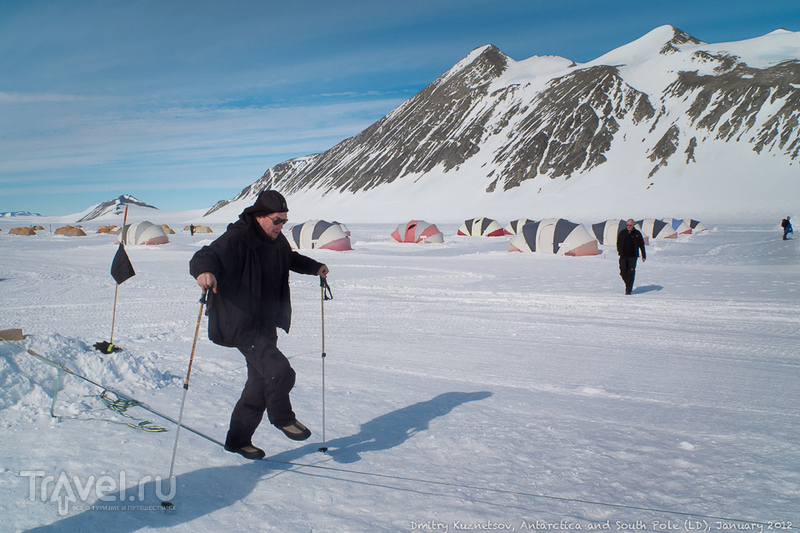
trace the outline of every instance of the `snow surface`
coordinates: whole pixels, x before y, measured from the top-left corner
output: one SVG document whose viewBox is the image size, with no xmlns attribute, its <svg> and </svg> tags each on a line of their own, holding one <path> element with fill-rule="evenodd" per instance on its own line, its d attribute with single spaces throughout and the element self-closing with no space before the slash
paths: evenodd
<svg viewBox="0 0 800 533">
<path fill-rule="evenodd" d="M 650 244 L 647 262 L 639 265 L 634 295 L 624 296 L 614 250 L 605 246 L 601 256 L 577 258 L 507 252 L 508 238 L 456 238 L 457 225 L 438 224 L 447 241 L 437 245 L 398 244 L 389 239 L 396 224 L 354 224 L 342 219 L 351 231 L 354 251 L 307 251 L 331 267 L 332 301 L 325 302 L 325 427 L 322 422 L 322 303 L 317 278 L 293 275 L 294 323 L 278 343 L 299 375 L 292 402 L 299 417 L 315 433 L 307 443 L 294 443 L 265 423 L 253 440 L 267 451 L 269 461 L 250 462 L 189 431 L 181 431 L 175 468 L 174 512 L 162 512 L 153 479 L 168 477 L 176 426 L 139 407 L 127 413 L 169 429 L 152 434 L 122 425 L 127 419 L 105 408 L 96 398 L 99 388 L 68 375 L 50 418 L 57 371 L 16 347 L 0 342 L 0 513 L 3 531 L 175 531 L 386 532 L 492 530 L 729 531 L 786 531 L 800 528 L 799 259 L 797 241 L 781 241 L 777 220 L 759 225 L 720 224 L 704 219 L 709 232 Z M 125 351 L 103 356 L 91 346 L 110 337 L 115 285 L 108 271 L 116 249 L 113 236 L 63 237 L 44 232 L 35 237 L 8 236 L 9 223 L 0 221 L 0 329 L 24 328 L 24 347 L 65 365 L 74 371 L 177 419 L 198 313 L 200 291 L 188 273 L 189 257 L 225 229 L 213 224 L 214 235 L 173 234 L 169 245 L 126 248 L 138 275 L 119 287 L 114 340 Z M 218 440 L 224 439 L 229 413 L 244 383 L 244 360 L 236 350 L 217 347 L 206 339 L 204 318 L 194 358 L 183 423 Z M 328 454 L 319 452 L 324 428 Z"/>
</svg>

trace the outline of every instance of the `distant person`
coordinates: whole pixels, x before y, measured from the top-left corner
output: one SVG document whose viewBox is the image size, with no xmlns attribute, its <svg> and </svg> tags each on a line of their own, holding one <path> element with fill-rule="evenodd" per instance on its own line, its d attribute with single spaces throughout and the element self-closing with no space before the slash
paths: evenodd
<svg viewBox="0 0 800 533">
<path fill-rule="evenodd" d="M 787 216 L 786 218 L 782 220 L 781 225 L 784 231 L 783 236 L 783 240 L 788 240 L 788 236 L 789 234 L 793 234 L 793 231 L 792 226 L 790 220 L 790 216 Z"/>
<path fill-rule="evenodd" d="M 232 413 L 224 449 L 254 460 L 262 459 L 266 452 L 252 445 L 252 438 L 266 411 L 269 421 L 292 440 L 307 440 L 311 434 L 308 428 L 297 420 L 290 401 L 290 392 L 294 386 L 296 375 L 289 362 L 277 347 L 277 327 L 289 332 L 291 317 L 289 271 L 325 278 L 329 271 L 327 266 L 292 250 L 281 230 L 287 221 L 288 208 L 284 197 L 276 191 L 268 190 L 260 193 L 255 203 L 241 213 L 237 222 L 230 224 L 224 234 L 195 253 L 190 262 L 190 272 L 208 298 L 209 338 L 217 345 L 236 348 L 244 355 L 247 366 L 247 382 Z"/>
<path fill-rule="evenodd" d="M 631 295 L 633 286 L 637 261 L 641 250 L 642 263 L 646 260 L 646 253 L 645 249 L 644 238 L 640 231 L 635 228 L 635 222 L 630 218 L 626 223 L 626 229 L 622 230 L 618 235 L 617 242 L 617 249 L 619 256 L 620 275 L 625 284 L 625 295 Z"/>
<path fill-rule="evenodd" d="M 195 232 L 195 227 L 192 223 L 190 226 L 190 235 L 193 236 Z"/>
</svg>

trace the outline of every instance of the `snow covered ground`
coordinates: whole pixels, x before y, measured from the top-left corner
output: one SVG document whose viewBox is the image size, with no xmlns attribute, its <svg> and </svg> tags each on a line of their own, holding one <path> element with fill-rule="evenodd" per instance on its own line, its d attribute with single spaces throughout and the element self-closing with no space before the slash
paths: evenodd
<svg viewBox="0 0 800 533">
<path fill-rule="evenodd" d="M 295 443 L 265 423 L 253 438 L 271 460 L 250 462 L 187 430 L 181 431 L 176 466 L 175 511 L 162 512 L 155 479 L 168 477 L 176 426 L 139 407 L 127 413 L 169 429 L 156 434 L 129 428 L 97 399 L 100 389 L 68 374 L 50 417 L 57 372 L 21 349 L 0 342 L 0 513 L 3 531 L 168 531 L 393 532 L 482 530 L 735 531 L 796 531 L 800 526 L 800 280 L 798 241 L 782 242 L 777 224 L 741 226 L 702 221 L 710 230 L 702 234 L 651 243 L 647 262 L 639 265 L 634 295 L 624 296 L 614 251 L 605 246 L 601 256 L 577 258 L 507 252 L 508 239 L 455 237 L 457 225 L 442 225 L 444 245 L 393 244 L 388 237 L 396 225 L 352 224 L 353 252 L 305 252 L 329 265 L 334 300 L 325 302 L 325 455 L 317 450 L 323 444 L 321 292 L 316 277 L 292 276 L 294 323 L 278 343 L 299 374 L 292 400 L 299 418 L 315 432 L 309 442 Z M 0 238 L 0 329 L 24 328 L 24 347 L 177 419 L 201 296 L 187 269 L 191 254 L 214 237 L 179 233 L 166 246 L 126 248 L 138 275 L 119 287 L 114 341 L 125 350 L 104 356 L 91 345 L 110 338 L 115 284 L 108 271 L 117 246 L 109 235 L 16 237 L 7 234 L 10 223 L 3 222 Z M 244 360 L 237 351 L 213 346 L 202 323 L 183 423 L 218 440 L 224 439 L 229 414 L 245 380 Z"/>
</svg>

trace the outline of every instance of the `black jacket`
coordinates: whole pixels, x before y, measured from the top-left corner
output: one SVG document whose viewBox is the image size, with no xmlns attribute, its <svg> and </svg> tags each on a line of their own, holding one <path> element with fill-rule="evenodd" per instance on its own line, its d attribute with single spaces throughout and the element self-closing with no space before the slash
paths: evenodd
<svg viewBox="0 0 800 533">
<path fill-rule="evenodd" d="M 630 232 L 625 228 L 618 234 L 617 243 L 617 250 L 620 257 L 639 257 L 639 252 L 641 249 L 641 256 L 644 260 L 646 257 L 644 239 L 640 231 L 635 228 Z"/>
<path fill-rule="evenodd" d="M 217 278 L 217 293 L 208 292 L 209 338 L 216 344 L 232 347 L 251 346 L 258 334 L 279 327 L 289 332 L 291 320 L 291 306 L 289 284 L 289 270 L 304 274 L 315 275 L 323 265 L 317 261 L 293 251 L 284 235 L 279 234 L 277 239 L 272 239 L 265 234 L 252 215 L 242 213 L 237 222 L 229 225 L 225 233 L 213 242 L 197 251 L 190 261 L 190 274 L 196 278 L 207 271 Z"/>
</svg>

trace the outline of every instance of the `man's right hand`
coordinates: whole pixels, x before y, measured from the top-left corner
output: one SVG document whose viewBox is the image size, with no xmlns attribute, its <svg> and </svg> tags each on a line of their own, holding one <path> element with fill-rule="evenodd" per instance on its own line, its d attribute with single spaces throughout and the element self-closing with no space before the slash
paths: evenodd
<svg viewBox="0 0 800 533">
<path fill-rule="evenodd" d="M 213 293 L 217 294 L 217 282 L 216 277 L 211 273 L 207 272 L 199 275 L 196 279 L 197 283 L 203 291 L 203 295 L 207 293 L 208 289 L 211 289 Z"/>
</svg>

